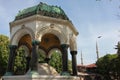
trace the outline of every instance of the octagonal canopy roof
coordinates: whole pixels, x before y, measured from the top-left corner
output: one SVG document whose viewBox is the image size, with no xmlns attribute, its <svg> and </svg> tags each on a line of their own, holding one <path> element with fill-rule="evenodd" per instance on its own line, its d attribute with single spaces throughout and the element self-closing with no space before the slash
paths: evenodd
<svg viewBox="0 0 120 80">
<path fill-rule="evenodd" d="M 15 18 L 15 20 L 19 20 L 25 18 L 36 14 L 40 15 L 45 16 L 56 18 L 62 19 L 65 20 L 69 20 L 65 13 L 60 7 L 51 5 L 48 5 L 45 3 L 40 2 L 39 4 L 32 7 L 27 8 L 20 11 L 18 13 Z"/>
</svg>

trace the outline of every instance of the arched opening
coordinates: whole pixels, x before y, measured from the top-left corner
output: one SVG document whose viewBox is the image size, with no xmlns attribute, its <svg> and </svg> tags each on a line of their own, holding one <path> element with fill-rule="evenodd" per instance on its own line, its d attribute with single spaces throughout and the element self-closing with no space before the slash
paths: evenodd
<svg viewBox="0 0 120 80">
<path fill-rule="evenodd" d="M 18 43 L 18 47 L 15 59 L 14 73 L 15 75 L 19 75 L 24 74 L 29 70 L 29 65 L 31 57 L 31 49 L 32 47 L 31 42 L 31 38 L 29 34 L 25 34 L 27 35 L 22 36 L 19 41 Z"/>
<path fill-rule="evenodd" d="M 18 43 L 18 47 L 22 45 L 24 45 L 28 47 L 29 51 L 30 54 L 31 52 L 32 45 L 31 42 L 32 42 L 31 38 L 29 34 L 25 34 L 27 35 L 22 36 L 19 41 Z"/>
<path fill-rule="evenodd" d="M 38 62 L 41 63 L 46 62 L 44 61 L 46 57 L 46 53 L 43 49 L 39 48 L 38 51 Z"/>
<path fill-rule="evenodd" d="M 10 42 L 11 45 L 18 45 L 19 41 L 21 38 L 22 37 L 28 34 L 32 40 L 33 39 L 34 39 L 35 34 L 34 34 L 33 30 L 30 29 L 30 28 L 23 26 L 25 27 L 21 27 L 23 28 L 17 30 L 12 36 Z"/>
<path fill-rule="evenodd" d="M 54 48 L 50 50 L 49 53 L 49 57 L 50 59 L 49 64 L 56 69 L 57 72 L 60 73 L 62 72 L 62 55 L 61 50 L 57 48 Z"/>
<path fill-rule="evenodd" d="M 41 41 L 43 37 L 43 35 L 49 34 L 53 34 L 53 35 L 57 36 L 57 37 L 60 41 L 61 44 L 63 44 L 67 42 L 68 41 L 68 37 L 66 35 L 64 31 L 62 31 L 60 27 L 57 27 L 60 25 L 56 25 L 52 26 L 50 23 L 50 26 L 43 27 L 39 29 L 38 28 L 38 32 L 37 35 L 39 40 Z"/>
<path fill-rule="evenodd" d="M 55 68 L 57 71 L 57 72 L 61 72 L 62 70 L 62 56 L 61 51 L 60 42 L 59 38 L 55 35 L 50 33 L 48 33 L 44 35 L 43 34 L 40 45 L 40 49 L 39 49 L 41 53 L 45 54 L 45 57 L 44 59 L 47 63 L 48 61 L 48 64 Z"/>
<path fill-rule="evenodd" d="M 28 48 L 25 46 L 24 45 L 20 46 L 17 50 L 17 51 L 15 59 L 14 72 L 15 75 L 22 75 L 26 73 L 27 64 L 27 60 L 26 59 L 29 53 L 28 52 Z"/>
<path fill-rule="evenodd" d="M 45 49 L 45 52 L 47 52 L 48 55 L 49 50 L 51 50 L 53 48 L 59 48 L 60 50 L 60 42 L 59 38 L 55 35 L 50 33 L 46 33 L 48 34 L 43 35 L 41 41 L 40 46 Z"/>
<path fill-rule="evenodd" d="M 61 50 L 57 48 L 52 48 L 49 52 L 49 53 L 48 57 L 51 58 L 54 53 L 61 55 L 62 55 Z"/>
</svg>

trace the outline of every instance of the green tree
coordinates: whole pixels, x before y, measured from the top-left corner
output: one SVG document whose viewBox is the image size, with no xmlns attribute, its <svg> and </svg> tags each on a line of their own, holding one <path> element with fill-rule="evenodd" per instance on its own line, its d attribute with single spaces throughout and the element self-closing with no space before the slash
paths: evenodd
<svg viewBox="0 0 120 80">
<path fill-rule="evenodd" d="M 62 71 L 62 55 L 60 51 L 58 50 L 52 50 L 51 53 L 52 54 L 50 58 L 49 65 L 50 65 L 55 68 L 58 73 L 61 73 Z M 46 62 L 44 61 L 45 59 L 45 54 L 44 56 L 45 52 L 41 50 L 39 50 L 39 60 L 38 58 L 39 62 Z M 72 64 L 70 60 L 68 60 L 68 70 L 71 74 L 72 70 Z"/>
<path fill-rule="evenodd" d="M 114 78 L 115 79 L 115 76 L 113 74 L 118 74 L 120 72 L 119 67 L 120 67 L 120 60 L 118 60 L 118 57 L 117 54 L 108 54 L 98 59 L 98 61 L 96 62 L 96 65 L 97 65 L 97 72 L 100 74 L 104 77 L 104 80 L 111 80 L 111 78 Z M 119 71 L 118 70 L 119 70 Z M 117 71 L 118 71 L 118 72 Z"/>
<path fill-rule="evenodd" d="M 17 51 L 16 58 L 15 59 L 14 72 L 15 75 L 22 75 L 26 73 L 26 60 L 24 48 L 20 47 Z"/>
<path fill-rule="evenodd" d="M 4 35 L 0 35 L 0 76 L 3 76 L 5 73 L 7 68 L 9 53 L 9 46 L 8 48 L 9 42 L 9 38 L 8 37 Z M 14 72 L 16 74 L 21 74 L 19 73 L 23 74 L 24 72 L 23 73 L 24 70 L 22 69 L 25 69 L 25 60 L 23 52 L 24 53 L 23 51 L 22 53 L 23 49 L 18 49 L 17 51 L 17 55 L 15 59 Z"/>
<path fill-rule="evenodd" d="M 111 66 L 110 71 L 110 75 L 112 78 L 112 79 L 116 80 L 120 80 L 120 58 L 118 57 L 116 58 L 115 58 L 111 60 L 111 65 L 110 63 Z"/>
<path fill-rule="evenodd" d="M 115 80 L 120 80 L 120 42 L 117 43 L 119 44 L 117 44 L 115 49 L 117 49 L 117 56 L 118 54 L 117 58 L 115 58 L 111 60 L 111 64 L 109 65 L 112 65 L 110 72 L 110 74 L 114 80 L 117 79 Z"/>
<path fill-rule="evenodd" d="M 46 54 L 42 49 L 38 49 L 38 62 L 41 62 L 39 63 L 44 62 L 46 61 L 44 61 L 46 56 L 44 55 Z"/>
<path fill-rule="evenodd" d="M 9 38 L 8 37 L 4 35 L 0 35 L 0 76 L 2 76 L 6 71 L 8 61 L 9 49 L 8 44 L 9 46 Z"/>
<path fill-rule="evenodd" d="M 48 63 L 55 68 L 57 72 L 61 73 L 62 71 L 62 54 L 58 51 L 53 51 L 50 62 Z M 68 70 L 71 74 L 72 70 L 72 64 L 70 60 L 68 60 Z"/>
<path fill-rule="evenodd" d="M 55 51 L 53 51 L 49 64 L 56 69 L 56 71 L 60 73 L 62 70 L 62 60 L 61 53 L 59 53 Z"/>
</svg>

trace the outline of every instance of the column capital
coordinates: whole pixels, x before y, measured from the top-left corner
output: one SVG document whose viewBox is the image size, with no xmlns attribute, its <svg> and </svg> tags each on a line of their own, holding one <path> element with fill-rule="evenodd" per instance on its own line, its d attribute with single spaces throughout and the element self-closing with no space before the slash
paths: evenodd
<svg viewBox="0 0 120 80">
<path fill-rule="evenodd" d="M 39 45 L 40 41 L 36 40 L 33 40 L 32 43 L 32 45 Z"/>
<path fill-rule="evenodd" d="M 15 45 L 9 45 L 9 48 L 11 49 L 15 49 L 19 46 Z"/>
<path fill-rule="evenodd" d="M 71 55 L 76 55 L 77 53 L 77 51 L 70 51 Z"/>
<path fill-rule="evenodd" d="M 61 47 L 64 48 L 68 48 L 70 46 L 67 44 L 61 44 Z"/>
</svg>

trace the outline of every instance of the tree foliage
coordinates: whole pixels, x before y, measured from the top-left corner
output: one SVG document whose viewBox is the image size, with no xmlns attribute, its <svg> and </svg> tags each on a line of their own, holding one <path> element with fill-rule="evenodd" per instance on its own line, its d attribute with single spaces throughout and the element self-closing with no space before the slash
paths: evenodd
<svg viewBox="0 0 120 80">
<path fill-rule="evenodd" d="M 62 59 L 61 54 L 54 51 L 53 51 L 49 64 L 56 69 L 56 71 L 60 73 L 62 70 Z"/>
<path fill-rule="evenodd" d="M 8 60 L 9 50 L 8 46 L 9 44 L 9 38 L 8 37 L 4 35 L 0 35 L 0 75 L 2 76 L 6 71 Z"/>
<path fill-rule="evenodd" d="M 57 72 L 61 73 L 62 71 L 62 56 L 61 52 L 57 51 L 53 51 L 50 62 L 48 63 L 55 68 Z M 68 70 L 71 74 L 72 70 L 72 64 L 70 60 L 68 60 Z"/>
<path fill-rule="evenodd" d="M 98 73 L 102 75 L 104 79 L 105 80 L 113 80 L 111 79 L 116 80 L 114 79 L 119 80 L 120 78 L 120 58 L 116 55 L 118 54 L 108 54 L 98 59 L 97 63 L 96 61 L 97 69 Z"/>
<path fill-rule="evenodd" d="M 61 73 L 62 71 L 62 55 L 60 51 L 56 49 L 57 50 L 52 50 L 50 54 L 51 54 L 49 64 L 50 65 L 55 68 L 58 73 Z M 43 55 L 44 53 L 45 52 L 41 51 L 39 53 L 39 60 L 38 58 L 39 62 L 44 62 L 45 58 L 45 55 Z M 70 60 L 68 60 L 68 71 L 71 72 L 72 72 L 72 64 Z"/>
<path fill-rule="evenodd" d="M 8 62 L 9 52 L 9 46 L 8 48 L 9 42 L 9 38 L 8 37 L 4 35 L 0 35 L 0 76 L 4 75 L 6 71 Z M 14 70 L 14 74 L 23 74 L 24 72 L 23 68 L 24 70 L 25 68 L 25 60 L 24 55 L 22 51 L 23 51 L 23 49 L 19 49 L 18 48 L 17 53 L 15 60 Z"/>
<path fill-rule="evenodd" d="M 44 61 L 46 56 L 45 54 L 46 54 L 42 49 L 38 49 L 38 62 L 46 62 Z"/>
<path fill-rule="evenodd" d="M 26 73 L 26 58 L 24 49 L 21 47 L 17 50 L 16 58 L 15 59 L 14 72 L 15 75 L 21 75 Z"/>
</svg>

